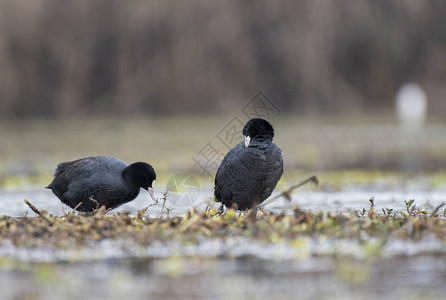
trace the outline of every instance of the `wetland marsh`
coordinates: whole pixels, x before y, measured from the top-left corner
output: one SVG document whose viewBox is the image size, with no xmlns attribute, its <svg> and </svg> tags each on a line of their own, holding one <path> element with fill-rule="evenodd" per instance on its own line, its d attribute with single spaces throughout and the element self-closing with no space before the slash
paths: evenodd
<svg viewBox="0 0 446 300">
<path fill-rule="evenodd" d="M 415 298 L 438 299 L 445 292 L 446 268 L 446 239 L 445 206 L 446 200 L 445 167 L 446 139 L 442 125 L 430 125 L 421 132 L 405 132 L 396 125 L 354 125 L 355 121 L 335 126 L 287 119 L 277 120 L 276 142 L 282 149 L 285 162 L 285 173 L 273 196 L 310 175 L 318 175 L 319 187 L 309 184 L 293 192 L 290 202 L 282 198 L 264 206 L 265 214 L 259 212 L 257 218 L 229 211 L 221 217 L 213 216 L 216 207 L 212 201 L 212 179 L 195 165 L 193 158 L 209 140 L 214 141 L 224 120 L 156 120 L 63 122 L 31 121 L 18 124 L 2 123 L 0 154 L 4 159 L 0 168 L 0 257 L 1 297 L 14 299 L 101 298 L 117 299 L 125 296 L 133 298 L 237 299 L 247 295 L 252 299 L 266 298 L 301 299 L 330 298 L 334 299 Z M 93 216 L 74 213 L 43 187 L 47 185 L 58 162 L 96 154 L 117 156 L 129 162 L 140 160 L 153 163 L 159 175 L 155 188 L 159 202 L 155 204 L 143 190 L 137 199 L 105 214 L 100 212 Z M 176 191 L 169 191 L 163 210 L 163 193 L 171 187 L 172 178 L 187 178 L 175 174 L 189 174 L 195 181 L 177 182 Z M 28 199 L 42 213 L 38 216 L 24 203 Z"/>
</svg>

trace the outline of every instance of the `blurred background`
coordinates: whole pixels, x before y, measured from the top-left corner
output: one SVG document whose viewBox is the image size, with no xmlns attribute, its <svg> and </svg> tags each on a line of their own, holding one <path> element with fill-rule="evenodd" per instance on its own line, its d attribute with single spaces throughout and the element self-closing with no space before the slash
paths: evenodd
<svg viewBox="0 0 446 300">
<path fill-rule="evenodd" d="M 113 155 L 127 162 L 144 161 L 151 163 L 157 171 L 156 196 L 169 188 L 168 208 L 171 216 L 184 214 L 192 205 L 202 212 L 213 199 L 213 179 L 220 161 L 230 148 L 241 141 L 241 129 L 250 117 L 265 117 L 275 128 L 275 142 L 282 150 L 285 166 L 284 174 L 276 189 L 278 193 L 312 175 L 318 175 L 320 186 L 308 185 L 293 193 L 291 203 L 282 198 L 266 207 L 267 211 L 283 212 L 295 205 L 309 212 L 328 211 L 344 214 L 370 206 L 369 199 L 374 199 L 379 213 L 386 208 L 399 212 L 406 209 L 405 201 L 412 199 L 430 211 L 446 202 L 446 0 L 303 0 L 299 1 L 121 0 L 0 0 L 0 216 L 35 216 L 22 199 L 28 199 L 38 208 L 59 216 L 71 211 L 46 189 L 59 162 L 95 155 Z M 250 241 L 220 246 L 212 240 L 203 246 L 207 254 L 227 248 L 243 254 L 211 262 L 176 258 L 183 250 L 167 239 L 161 257 L 173 255 L 174 260 L 151 259 L 152 252 L 133 250 L 132 241 L 123 236 L 123 244 L 88 244 L 86 255 L 76 251 L 65 260 L 64 255 L 41 242 L 27 252 L 13 247 L 6 234 L 0 241 L 0 298 L 21 299 L 49 299 L 60 298 L 87 299 L 129 297 L 172 299 L 177 295 L 189 299 L 260 297 L 295 299 L 297 295 L 309 299 L 330 297 L 362 299 L 417 297 L 427 299 L 440 299 L 445 287 L 444 241 L 430 238 L 387 247 L 397 255 L 377 263 L 374 259 L 357 260 L 363 253 L 379 253 L 375 244 L 390 245 L 380 240 L 367 244 L 361 228 L 360 248 L 323 237 L 321 242 L 291 243 L 290 249 L 310 255 L 293 254 L 293 261 L 278 262 L 289 253 L 278 238 L 278 249 L 262 244 L 257 259 L 244 249 L 252 249 Z M 147 192 L 142 190 L 138 198 L 111 212 L 128 211 L 133 214 L 152 203 Z M 126 253 L 148 253 L 147 261 L 136 259 L 127 263 L 118 256 L 120 249 Z M 157 218 L 165 211 L 160 202 L 145 213 Z M 32 261 L 63 261 L 59 264 L 23 264 L 20 258 Z M 419 256 L 435 252 L 430 260 Z M 313 248 L 321 249 L 322 256 L 315 255 Z M 346 264 L 343 254 L 355 260 Z M 235 232 L 235 238 L 248 235 Z M 186 244 L 188 254 L 193 245 Z M 11 227 L 6 220 L 2 227 Z"/>
<path fill-rule="evenodd" d="M 444 97 L 446 86 L 446 2 L 441 0 L 421 1 L 414 0 L 376 1 L 218 1 L 143 1 L 91 0 L 68 1 L 50 0 L 0 0 L 0 75 L 1 159 L 0 174 L 4 175 L 44 173 L 50 175 L 57 162 L 90 155 L 115 155 L 129 162 L 137 160 L 153 161 L 161 171 L 185 170 L 199 174 L 193 159 L 208 142 L 215 140 L 218 133 L 262 90 L 281 111 L 270 120 L 276 127 L 276 142 L 282 147 L 288 168 L 312 171 L 360 168 L 430 171 L 442 169 L 446 164 L 446 140 L 443 126 L 446 104 Z M 395 104 L 400 94 L 408 94 L 408 104 Z M 221 153 L 228 150 L 220 145 Z M 404 126 L 417 129 L 404 130 Z"/>
<path fill-rule="evenodd" d="M 381 1 L 281 1 L 273 3 L 269 1 L 142 1 L 92 0 L 64 1 L 52 0 L 16 1 L 1 0 L 0 5 L 0 113 L 3 118 L 64 118 L 120 115 L 148 115 L 219 114 L 238 109 L 240 103 L 248 100 L 260 89 L 272 97 L 283 110 L 290 114 L 308 115 L 384 112 L 393 109 L 395 96 L 400 86 L 407 82 L 415 82 L 421 85 L 429 98 L 429 109 L 433 117 L 442 118 L 446 111 L 445 91 L 446 69 L 446 27 L 444 15 L 446 3 L 440 0 L 428 1 L 411 0 Z"/>
</svg>

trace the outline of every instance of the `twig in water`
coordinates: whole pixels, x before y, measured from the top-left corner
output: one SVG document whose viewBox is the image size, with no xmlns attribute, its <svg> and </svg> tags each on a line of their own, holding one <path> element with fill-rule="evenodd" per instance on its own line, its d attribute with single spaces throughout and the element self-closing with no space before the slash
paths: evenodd
<svg viewBox="0 0 446 300">
<path fill-rule="evenodd" d="M 438 214 L 438 212 L 440 209 L 441 208 L 446 204 L 444 202 L 442 203 L 436 207 L 435 208 L 433 212 L 432 211 L 431 216 L 437 216 Z"/>
<path fill-rule="evenodd" d="M 95 203 L 96 204 L 96 208 L 93 210 L 97 210 L 101 207 L 100 206 L 99 202 L 94 199 L 92 195 L 91 197 L 90 195 L 89 200 Z"/>
<path fill-rule="evenodd" d="M 163 214 L 165 207 L 165 206 L 167 199 L 168 195 L 168 191 L 164 191 L 166 192 L 163 192 L 163 198 L 162 196 L 163 201 L 161 214 L 161 218 L 163 218 Z"/>
<path fill-rule="evenodd" d="M 158 198 L 157 200 L 156 198 L 155 202 L 138 211 L 137 217 L 140 219 L 142 218 L 145 213 L 149 208 L 150 207 L 157 205 L 159 202 Z"/>
<path fill-rule="evenodd" d="M 77 210 L 82 204 L 82 202 L 79 202 L 73 209 L 73 210 Z"/>
<path fill-rule="evenodd" d="M 170 218 L 170 213 L 173 208 L 174 207 L 168 207 L 170 208 L 166 208 L 167 212 L 167 218 Z"/>
<path fill-rule="evenodd" d="M 263 208 L 259 206 L 260 207 L 258 207 L 261 212 L 266 216 L 267 214 Z"/>
<path fill-rule="evenodd" d="M 31 203 L 26 199 L 24 199 L 24 202 L 30 207 L 33 212 L 34 212 L 50 224 L 52 224 L 51 220 L 50 220 L 43 214 Z"/>
<path fill-rule="evenodd" d="M 88 199 L 96 204 L 96 208 L 94 210 L 90 212 L 86 212 L 87 215 L 92 215 L 92 216 L 96 215 L 100 212 L 103 215 L 107 214 L 112 208 L 106 208 L 105 205 L 100 205 L 100 203 L 91 196 L 92 197 L 88 197 L 90 198 Z M 78 207 L 77 205 L 75 209 Z"/>
<path fill-rule="evenodd" d="M 284 198 L 291 202 L 291 192 L 296 189 L 308 183 L 308 182 L 312 182 L 316 185 L 320 184 L 319 183 L 317 176 L 314 175 L 310 177 L 297 184 L 292 186 L 286 190 L 282 192 L 274 197 L 270 198 L 261 205 L 262 207 L 266 205 L 267 204 L 271 203 L 277 199 L 281 197 L 286 197 Z"/>
<path fill-rule="evenodd" d="M 223 215 L 225 210 L 224 211 L 224 206 L 222 203 L 216 212 L 213 216 L 214 216 L 218 215 L 219 216 Z"/>
</svg>

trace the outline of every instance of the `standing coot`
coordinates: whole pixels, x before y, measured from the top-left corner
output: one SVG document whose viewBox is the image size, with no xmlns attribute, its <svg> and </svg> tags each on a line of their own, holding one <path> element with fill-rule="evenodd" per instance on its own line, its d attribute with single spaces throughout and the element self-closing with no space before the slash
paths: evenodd
<svg viewBox="0 0 446 300">
<path fill-rule="evenodd" d="M 258 118 L 249 120 L 242 131 L 246 141 L 237 145 L 226 154 L 217 172 L 215 179 L 215 184 L 214 195 L 217 201 L 229 208 L 236 204 L 236 209 L 243 210 L 249 209 L 263 202 L 269 197 L 276 186 L 283 173 L 283 161 L 280 148 L 272 142 L 274 135 L 274 130 L 272 126 L 268 121 Z"/>
<path fill-rule="evenodd" d="M 47 186 L 62 202 L 77 210 L 86 212 L 93 211 L 101 206 L 105 206 L 106 209 L 112 209 L 132 200 L 138 196 L 140 188 L 148 190 L 153 200 L 154 198 L 152 184 L 156 179 L 155 171 L 151 165 L 143 162 L 138 162 L 128 165 L 116 157 L 96 156 L 58 164 L 55 172 L 53 181 Z"/>
</svg>

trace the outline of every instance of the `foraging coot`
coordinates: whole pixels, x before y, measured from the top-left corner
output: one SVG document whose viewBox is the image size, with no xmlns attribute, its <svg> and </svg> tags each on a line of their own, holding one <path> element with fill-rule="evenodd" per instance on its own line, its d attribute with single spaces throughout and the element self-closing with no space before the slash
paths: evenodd
<svg viewBox="0 0 446 300">
<path fill-rule="evenodd" d="M 223 160 L 216 174 L 215 181 L 214 195 L 217 202 L 220 202 L 228 208 L 234 206 L 240 210 L 244 210 L 249 209 L 263 202 L 269 197 L 276 186 L 283 173 L 283 161 L 280 148 L 272 142 L 274 135 L 274 130 L 272 126 L 268 121 L 258 118 L 249 120 L 242 131 L 246 141 L 237 145 L 229 151 Z"/>
<path fill-rule="evenodd" d="M 155 171 L 151 165 L 143 162 L 138 162 L 128 165 L 116 157 L 96 156 L 58 164 L 55 172 L 53 181 L 47 186 L 62 202 L 79 211 L 90 212 L 104 205 L 106 209 L 112 209 L 132 200 L 138 196 L 140 188 L 148 190 L 153 200 L 154 198 L 152 184 L 156 179 Z"/>
</svg>

